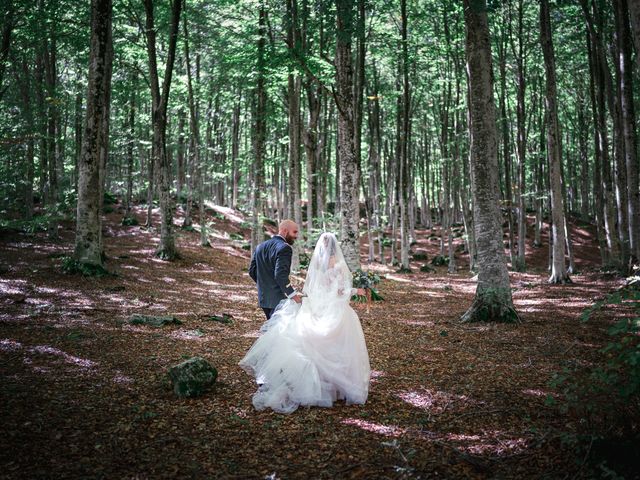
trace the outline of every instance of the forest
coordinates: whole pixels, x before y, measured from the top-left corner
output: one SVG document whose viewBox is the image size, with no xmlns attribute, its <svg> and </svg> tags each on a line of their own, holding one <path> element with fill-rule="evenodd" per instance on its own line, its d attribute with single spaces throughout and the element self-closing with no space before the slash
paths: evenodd
<svg viewBox="0 0 640 480">
<path fill-rule="evenodd" d="M 561 478 L 639 478 L 640 418 L 640 186 L 636 112 L 640 107 L 640 2 L 631 0 L 7 0 L 0 8 L 0 403 L 0 466 L 7 478 Z M 251 380 L 237 366 L 264 321 L 247 268 L 257 245 L 274 235 L 283 219 L 293 219 L 300 228 L 291 265 L 291 282 L 302 286 L 314 246 L 322 232 L 335 232 L 354 278 L 373 278 L 382 301 L 356 302 L 373 369 L 368 403 L 304 409 L 290 415 L 253 411 Z M 218 381 L 199 398 L 176 398 L 166 377 L 171 366 L 196 355 L 214 364 Z M 140 315 L 163 319 L 160 325 L 140 325 Z"/>
</svg>

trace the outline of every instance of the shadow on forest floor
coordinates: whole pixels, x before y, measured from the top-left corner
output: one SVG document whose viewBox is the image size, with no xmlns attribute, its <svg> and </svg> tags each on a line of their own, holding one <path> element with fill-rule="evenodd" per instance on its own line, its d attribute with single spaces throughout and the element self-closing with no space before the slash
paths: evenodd
<svg viewBox="0 0 640 480">
<path fill-rule="evenodd" d="M 42 235 L 3 234 L 0 240 L 0 263 L 8 268 L 0 277 L 2 312 L 0 316 L 0 424 L 0 461 L 3 478 L 125 478 L 266 478 L 492 478 L 589 476 L 576 452 L 561 447 L 563 435 L 576 431 L 575 420 L 544 404 L 547 396 L 558 396 L 548 385 L 552 374 L 569 365 L 601 362 L 598 351 L 606 340 L 607 317 L 581 324 L 579 312 L 620 283 L 594 274 L 597 245 L 582 234 L 575 254 L 585 274 L 573 276 L 573 286 L 546 285 L 546 248 L 531 250 L 527 259 L 534 273 L 511 273 L 515 303 L 524 321 L 522 325 L 461 324 L 457 321 L 471 301 L 475 285 L 469 273 L 446 274 L 446 267 L 437 267 L 433 273 L 419 273 L 420 261 L 413 264 L 415 274 L 400 274 L 378 263 L 369 267 L 386 276 L 379 290 L 387 301 L 355 306 L 363 325 L 373 369 L 369 400 L 363 407 L 338 404 L 329 409 L 303 408 L 288 416 L 252 409 L 253 381 L 236 365 L 257 335 L 264 316 L 256 306 L 256 290 L 246 272 L 250 254 L 228 235 L 248 234 L 238 213 L 222 211 L 215 222 L 211 249 L 199 248 L 199 233 L 178 231 L 181 260 L 170 263 L 152 258 L 157 236 L 140 226 L 121 227 L 118 212 L 106 217 L 106 265 L 116 276 L 93 278 L 62 275 L 60 255 L 71 252 L 74 234 L 68 226 L 57 244 L 46 241 Z M 178 400 L 167 387 L 166 372 L 171 365 L 198 354 L 218 368 L 220 381 L 214 391 L 198 399 Z M 124 323 L 132 313 L 173 314 L 184 324 L 156 329 Z M 418 247 L 432 258 L 439 246 L 420 230 Z M 206 321 L 209 314 L 230 313 L 235 321 L 228 325 Z M 469 265 L 462 254 L 458 266 Z"/>
</svg>

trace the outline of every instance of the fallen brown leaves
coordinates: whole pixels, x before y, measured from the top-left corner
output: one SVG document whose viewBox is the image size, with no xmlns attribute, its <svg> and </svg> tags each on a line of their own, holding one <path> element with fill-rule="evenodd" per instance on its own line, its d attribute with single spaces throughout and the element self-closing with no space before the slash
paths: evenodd
<svg viewBox="0 0 640 480">
<path fill-rule="evenodd" d="M 450 276 L 442 266 L 434 273 L 397 274 L 385 266 L 371 266 L 388 278 L 379 286 L 385 301 L 357 307 L 366 337 L 373 371 L 369 400 L 365 406 L 335 405 L 332 409 L 302 408 L 290 416 L 254 411 L 250 401 L 255 385 L 237 365 L 257 334 L 264 317 L 256 305 L 256 291 L 246 272 L 249 254 L 225 238 L 225 232 L 239 232 L 238 222 L 217 220 L 211 249 L 200 249 L 198 233 L 179 233 L 178 244 L 183 258 L 171 264 L 152 258 L 156 237 L 141 227 L 118 227 L 119 216 L 113 213 L 107 223 L 106 254 L 115 277 L 85 278 L 60 274 L 60 254 L 71 250 L 73 232 L 67 228 L 60 243 L 52 244 L 41 238 L 8 233 L 1 238 L 0 261 L 10 268 L 0 279 L 2 313 L 0 317 L 0 465 L 2 478 L 414 478 L 561 477 L 581 473 L 575 453 L 561 448 L 558 432 L 575 431 L 573 420 L 544 405 L 552 374 L 568 364 L 598 362 L 598 350 L 605 340 L 606 319 L 580 324 L 579 312 L 617 284 L 594 273 L 574 276 L 574 286 L 546 285 L 546 248 L 530 252 L 528 274 L 511 273 L 516 306 L 523 319 L 523 325 L 462 325 L 457 320 L 471 301 L 475 284 L 465 270 Z M 179 400 L 166 385 L 167 367 L 196 354 L 205 358 L 219 370 L 219 383 L 213 392 L 197 399 Z M 134 313 L 177 316 L 184 324 L 160 329 L 125 324 L 126 317 Z M 593 238 L 583 238 L 575 248 L 580 268 L 595 267 Z M 423 234 L 418 247 L 433 257 L 438 247 Z M 233 316 L 233 323 L 210 322 L 207 317 L 226 313 Z"/>
</svg>

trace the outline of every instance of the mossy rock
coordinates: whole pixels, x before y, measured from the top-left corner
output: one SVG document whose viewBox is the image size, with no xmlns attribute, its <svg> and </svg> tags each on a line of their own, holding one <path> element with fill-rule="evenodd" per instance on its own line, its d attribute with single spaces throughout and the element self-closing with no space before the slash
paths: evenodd
<svg viewBox="0 0 640 480">
<path fill-rule="evenodd" d="M 168 374 L 171 381 L 174 393 L 181 398 L 187 398 L 196 397 L 206 392 L 215 384 L 218 374 L 217 370 L 201 357 L 194 357 L 170 368 Z"/>
<path fill-rule="evenodd" d="M 227 313 L 223 313 L 219 315 L 212 315 L 205 318 L 206 319 L 204 320 L 217 322 L 225 324 L 232 324 L 233 322 L 233 315 Z"/>
<path fill-rule="evenodd" d="M 137 314 L 133 314 L 128 318 L 128 323 L 134 325 L 146 325 L 156 327 L 160 327 L 172 324 L 179 325 L 183 323 L 174 316 L 157 316 Z"/>
<path fill-rule="evenodd" d="M 72 275 L 77 274 L 81 274 L 84 276 L 93 277 L 116 276 L 109 273 L 103 266 L 80 262 L 74 258 L 65 256 L 66 257 L 62 257 L 62 264 L 61 266 L 63 273 Z"/>
<path fill-rule="evenodd" d="M 438 255 L 432 259 L 431 264 L 435 266 L 441 266 L 448 265 L 449 261 L 448 257 L 442 256 L 443 255 Z"/>
<path fill-rule="evenodd" d="M 397 270 L 396 269 L 396 273 L 405 274 L 413 273 L 414 272 L 410 269 L 412 268 L 406 268 L 402 266 Z"/>
<path fill-rule="evenodd" d="M 428 256 L 426 252 L 422 251 L 418 251 L 412 255 L 412 259 L 416 261 L 426 261 L 428 260 Z"/>
</svg>

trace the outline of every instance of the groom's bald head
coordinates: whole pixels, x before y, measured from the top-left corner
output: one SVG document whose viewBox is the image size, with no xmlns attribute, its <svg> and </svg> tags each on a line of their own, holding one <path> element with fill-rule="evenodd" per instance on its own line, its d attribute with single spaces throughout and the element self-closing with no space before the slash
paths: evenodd
<svg viewBox="0 0 640 480">
<path fill-rule="evenodd" d="M 284 219 L 279 225 L 279 229 L 278 234 L 281 236 L 291 245 L 294 243 L 297 238 L 299 229 L 298 225 L 294 221 L 289 219 Z"/>
</svg>

